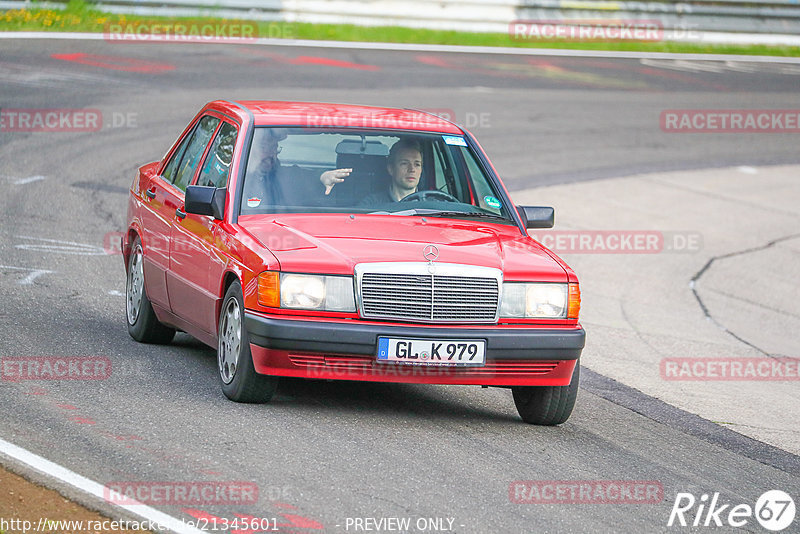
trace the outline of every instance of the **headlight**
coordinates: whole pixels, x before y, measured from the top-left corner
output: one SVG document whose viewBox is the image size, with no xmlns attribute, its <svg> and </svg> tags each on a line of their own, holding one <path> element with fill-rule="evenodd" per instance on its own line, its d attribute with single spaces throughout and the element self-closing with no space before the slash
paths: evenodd
<svg viewBox="0 0 800 534">
<path fill-rule="evenodd" d="M 526 283 L 504 282 L 500 317 L 527 318 L 567 318 L 568 289 L 567 284 L 553 283 Z"/>
<path fill-rule="evenodd" d="M 352 277 L 266 272 L 258 276 L 258 302 L 265 306 L 296 309 L 355 312 L 355 303 Z"/>
<path fill-rule="evenodd" d="M 315 276 L 291 274 L 282 274 L 280 278 L 280 299 L 281 307 L 288 308 L 311 309 L 318 309 L 322 307 L 324 303 L 326 294 L 325 281 L 323 276 Z"/>
</svg>

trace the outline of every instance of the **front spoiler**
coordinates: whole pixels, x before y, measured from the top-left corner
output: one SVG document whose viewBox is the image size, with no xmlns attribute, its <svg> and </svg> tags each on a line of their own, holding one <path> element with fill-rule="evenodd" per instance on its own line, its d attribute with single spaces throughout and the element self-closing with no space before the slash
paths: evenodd
<svg viewBox="0 0 800 534">
<path fill-rule="evenodd" d="M 585 331 L 581 328 L 542 328 L 493 326 L 484 328 L 447 326 L 443 327 L 395 325 L 273 318 L 247 312 L 245 318 L 255 370 L 262 374 L 308 378 L 385 382 L 511 386 L 520 385 L 568 385 L 585 341 Z M 458 367 L 378 363 L 375 357 L 378 336 L 441 339 L 481 339 L 486 341 L 486 365 L 482 367 Z"/>
</svg>

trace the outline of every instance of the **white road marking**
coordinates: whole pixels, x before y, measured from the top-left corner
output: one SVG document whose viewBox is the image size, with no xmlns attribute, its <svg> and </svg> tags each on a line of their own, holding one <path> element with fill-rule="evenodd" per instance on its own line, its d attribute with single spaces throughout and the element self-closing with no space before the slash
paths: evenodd
<svg viewBox="0 0 800 534">
<path fill-rule="evenodd" d="M 756 174 L 759 172 L 756 168 L 748 166 L 740 166 L 736 169 L 740 172 L 746 174 Z"/>
<path fill-rule="evenodd" d="M 125 85 L 130 84 L 122 80 L 113 78 L 108 75 L 90 74 L 73 70 L 67 71 L 58 69 L 53 67 L 49 68 L 42 65 L 24 65 L 0 61 L 0 78 L 6 83 L 13 83 L 19 85 L 45 88 L 50 87 L 63 87 L 72 83 L 81 82 L 96 85 L 100 83 L 104 84 Z"/>
<path fill-rule="evenodd" d="M 47 176 L 37 175 L 36 176 L 32 176 L 25 178 L 12 179 L 12 183 L 16 185 L 22 185 L 42 180 L 46 180 Z"/>
<path fill-rule="evenodd" d="M 725 70 L 725 64 L 721 63 L 713 63 L 690 61 L 683 59 L 677 59 L 668 61 L 653 59 L 641 59 L 640 62 L 643 65 L 682 71 L 687 72 L 705 72 L 720 73 Z"/>
<path fill-rule="evenodd" d="M 32 285 L 35 279 L 45 274 L 52 273 L 52 271 L 46 270 L 33 270 L 30 274 L 18 282 L 21 285 Z"/>
<path fill-rule="evenodd" d="M 26 250 L 79 255 L 106 255 L 105 251 L 102 247 L 86 244 L 50 239 L 25 236 L 16 236 L 17 238 L 44 242 L 54 244 L 21 244 L 15 245 L 15 248 Z"/>
<path fill-rule="evenodd" d="M 528 48 L 512 48 L 481 46 L 412 44 L 402 43 L 360 42 L 302 40 L 262 38 L 246 44 L 252 45 L 339 49 L 347 49 L 460 53 L 506 55 L 539 56 L 584 57 L 630 59 L 650 58 L 655 59 L 680 59 L 702 61 L 744 61 L 762 63 L 777 63 L 800 64 L 800 57 L 761 56 L 716 54 L 690 54 L 659 52 L 617 51 Z M 48 32 L 0 32 L 0 39 L 54 39 L 77 40 L 104 40 L 104 34 Z M 209 41 L 209 44 L 230 44 L 219 41 Z"/>
<path fill-rule="evenodd" d="M 120 296 L 124 297 L 126 296 L 125 293 L 121 292 L 117 290 L 112 290 L 108 291 L 108 294 L 114 296 Z"/>
<path fill-rule="evenodd" d="M 18 284 L 23 285 L 32 285 L 35 279 L 45 274 L 50 274 L 56 272 L 42 269 L 24 268 L 12 266 L 0 265 L 0 270 L 10 270 L 29 271 L 28 275 L 22 279 L 18 281 Z"/>
<path fill-rule="evenodd" d="M 97 482 L 82 476 L 62 466 L 4 440 L 0 438 L 0 455 L 13 459 L 37 471 L 62 482 L 85 493 L 101 499 L 147 521 L 155 523 L 177 534 L 207 534 L 202 530 L 195 528 L 176 518 L 141 503 L 122 505 L 110 503 L 105 497 L 105 487 Z"/>
<path fill-rule="evenodd" d="M 700 72 L 709 72 L 713 73 L 734 72 L 750 74 L 766 73 L 788 75 L 800 75 L 800 66 L 791 64 L 780 64 L 768 65 L 739 58 L 735 60 L 728 59 L 712 63 L 706 61 L 690 60 L 685 58 L 677 59 L 665 59 L 643 58 L 639 62 L 644 65 L 652 67 L 693 73 Z"/>
</svg>

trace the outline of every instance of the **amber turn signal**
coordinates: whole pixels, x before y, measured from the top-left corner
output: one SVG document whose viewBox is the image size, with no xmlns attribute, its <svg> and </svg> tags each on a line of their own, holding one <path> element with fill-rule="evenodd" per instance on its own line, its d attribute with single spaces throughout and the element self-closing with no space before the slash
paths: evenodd
<svg viewBox="0 0 800 534">
<path fill-rule="evenodd" d="M 568 304 L 568 318 L 573 319 L 578 319 L 580 311 L 581 302 L 580 289 L 578 283 L 569 283 Z"/>
<path fill-rule="evenodd" d="M 280 278 L 278 272 L 263 272 L 258 277 L 258 303 L 263 306 L 270 307 L 280 307 Z"/>
</svg>

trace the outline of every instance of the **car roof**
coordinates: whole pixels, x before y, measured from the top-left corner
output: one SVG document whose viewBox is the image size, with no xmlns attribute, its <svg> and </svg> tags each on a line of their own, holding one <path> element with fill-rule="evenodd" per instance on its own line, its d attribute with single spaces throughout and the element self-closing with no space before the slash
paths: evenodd
<svg viewBox="0 0 800 534">
<path fill-rule="evenodd" d="M 235 103 L 254 113 L 255 126 L 320 126 L 409 130 L 463 135 L 463 130 L 451 122 L 431 113 L 416 110 L 327 103 L 278 101 L 239 101 Z"/>
</svg>

